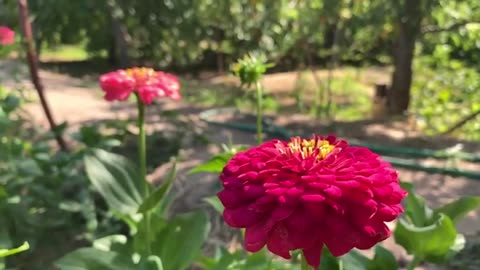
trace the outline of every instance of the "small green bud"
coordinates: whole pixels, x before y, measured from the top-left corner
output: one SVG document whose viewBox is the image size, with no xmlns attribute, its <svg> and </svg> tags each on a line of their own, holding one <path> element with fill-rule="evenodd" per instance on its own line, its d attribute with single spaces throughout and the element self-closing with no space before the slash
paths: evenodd
<svg viewBox="0 0 480 270">
<path fill-rule="evenodd" d="M 267 69 L 273 66 L 272 64 L 266 63 L 267 59 L 264 55 L 252 54 L 247 54 L 231 66 L 231 71 L 235 76 L 240 78 L 242 85 L 246 85 L 249 86 L 255 83 L 260 80 L 265 73 Z"/>
</svg>

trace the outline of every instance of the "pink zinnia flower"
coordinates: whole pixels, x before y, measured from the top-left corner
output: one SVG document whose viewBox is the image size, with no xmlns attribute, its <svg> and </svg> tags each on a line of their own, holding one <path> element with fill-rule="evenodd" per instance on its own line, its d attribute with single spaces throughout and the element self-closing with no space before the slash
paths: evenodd
<svg viewBox="0 0 480 270">
<path fill-rule="evenodd" d="M 174 75 L 160 71 L 156 71 L 150 68 L 139 68 L 135 67 L 130 69 L 113 71 L 105 74 L 100 77 L 100 86 L 105 92 L 105 99 L 109 101 L 118 100 L 126 100 L 132 92 L 137 92 L 143 103 L 150 105 L 155 98 L 166 96 L 179 101 L 182 97 L 179 91 L 180 89 L 180 84 L 178 80 Z"/>
<path fill-rule="evenodd" d="M 403 211 L 401 200 L 406 196 L 406 192 L 400 188 L 396 171 L 376 154 L 366 148 L 349 146 L 346 141 L 338 140 L 333 136 L 324 137 L 315 135 L 307 140 L 296 136 L 289 141 L 273 140 L 235 155 L 225 167 L 220 177 L 225 188 L 217 194 L 225 208 L 223 215 L 225 220 L 231 227 L 246 228 L 245 239 L 245 248 L 251 252 L 256 252 L 266 245 L 271 252 L 287 259 L 291 258 L 290 251 L 302 249 L 309 265 L 319 267 L 322 248 L 325 244 L 334 256 L 344 255 L 353 248 L 368 249 L 390 236 L 390 231 L 385 222 L 394 220 Z"/>
<path fill-rule="evenodd" d="M 9 28 L 5 26 L 0 26 L 0 44 L 3 45 L 9 45 L 15 42 L 15 32 Z"/>
</svg>

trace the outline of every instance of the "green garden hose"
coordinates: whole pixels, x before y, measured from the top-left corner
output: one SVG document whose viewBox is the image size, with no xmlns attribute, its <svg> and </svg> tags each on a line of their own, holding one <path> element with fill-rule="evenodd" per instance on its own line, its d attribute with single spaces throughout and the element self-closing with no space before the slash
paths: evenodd
<svg viewBox="0 0 480 270">
<path fill-rule="evenodd" d="M 398 157 L 419 158 L 446 159 L 457 160 L 462 160 L 471 162 L 480 163 L 480 155 L 476 155 L 469 153 L 458 151 L 452 152 L 441 150 L 419 149 L 400 147 L 383 146 L 356 140 L 349 140 L 350 145 L 366 147 L 383 156 L 394 166 L 411 170 L 421 171 L 429 173 L 435 173 L 457 177 L 465 177 L 474 180 L 480 180 L 480 172 L 466 170 L 450 167 L 436 167 L 424 165 L 415 160 L 411 160 Z M 216 121 L 212 119 L 216 116 L 230 114 L 239 114 L 238 110 L 230 108 L 219 108 L 202 111 L 199 116 L 201 120 L 211 125 L 238 130 L 251 133 L 256 133 L 256 126 L 251 124 L 232 122 L 228 122 Z M 295 135 L 285 128 L 277 126 L 267 120 L 264 120 L 264 132 L 269 136 L 282 139 L 287 139 Z"/>
</svg>

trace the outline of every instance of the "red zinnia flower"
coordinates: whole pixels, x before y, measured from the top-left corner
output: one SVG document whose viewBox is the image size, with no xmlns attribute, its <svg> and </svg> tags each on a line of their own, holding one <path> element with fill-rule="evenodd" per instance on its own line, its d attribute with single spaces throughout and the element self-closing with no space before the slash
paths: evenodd
<svg viewBox="0 0 480 270">
<path fill-rule="evenodd" d="M 287 259 L 291 258 L 290 251 L 302 249 L 308 263 L 314 267 L 319 267 L 321 251 L 325 244 L 334 256 L 341 256 L 354 248 L 368 249 L 389 237 L 390 231 L 385 222 L 394 220 L 403 210 L 400 204 L 406 193 L 399 185 L 397 172 L 377 155 L 366 148 L 349 146 L 346 141 L 338 140 L 333 136 L 323 137 L 315 135 L 311 139 L 292 138 L 290 142 L 274 140 L 235 155 L 225 167 L 220 177 L 225 188 L 217 194 L 225 208 L 223 215 L 225 220 L 231 227 L 246 228 L 245 239 L 245 248 L 251 252 L 256 252 L 266 245 L 271 252 Z"/>
<path fill-rule="evenodd" d="M 174 75 L 160 71 L 156 71 L 150 68 L 139 68 L 135 67 L 130 69 L 122 70 L 106 73 L 100 77 L 100 86 L 105 92 L 105 99 L 109 101 L 118 100 L 126 100 L 132 92 L 136 91 L 144 104 L 151 104 L 154 98 L 166 96 L 176 100 L 182 99 L 180 92 L 180 84 L 178 80 Z"/>
<path fill-rule="evenodd" d="M 0 44 L 3 45 L 9 45 L 15 42 L 15 32 L 9 28 L 5 26 L 0 26 Z"/>
</svg>

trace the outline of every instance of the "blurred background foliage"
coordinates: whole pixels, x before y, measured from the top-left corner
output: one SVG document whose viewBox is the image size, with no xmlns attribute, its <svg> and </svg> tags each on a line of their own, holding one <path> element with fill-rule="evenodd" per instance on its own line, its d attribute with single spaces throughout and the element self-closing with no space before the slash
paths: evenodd
<svg viewBox="0 0 480 270">
<path fill-rule="evenodd" d="M 324 63 L 327 56 L 332 54 L 330 49 L 335 45 L 340 61 L 357 63 L 389 63 L 398 17 L 404 19 L 417 15 L 406 13 L 409 1 L 364 0 L 360 1 L 346 0 L 223 0 L 172 0 L 158 1 L 108 0 L 100 1 L 92 0 L 76 1 L 54 0 L 38 0 L 29 2 L 39 50 L 66 44 L 82 44 L 91 56 L 107 55 L 114 59 L 114 49 L 120 46 L 117 34 L 126 43 L 129 59 L 140 62 L 145 61 L 161 66 L 173 65 L 183 67 L 218 65 L 225 67 L 249 51 L 259 51 L 281 63 L 282 68 L 298 67 L 307 53 L 317 65 Z M 458 59 L 474 65 L 480 58 L 479 44 L 480 30 L 480 2 L 472 0 L 421 0 L 418 5 L 425 6 L 420 30 L 418 54 Z M 1 0 L 0 20 L 10 25 L 17 25 L 16 1 Z"/>
<path fill-rule="evenodd" d="M 480 109 L 478 64 L 480 60 L 480 2 L 475 0 L 403 0 L 397 1 L 375 0 L 184 0 L 102 0 L 67 1 L 63 0 L 29 0 L 37 47 L 41 59 L 47 59 L 51 50 L 72 54 L 79 60 L 106 59 L 110 65 L 121 67 L 133 65 L 149 65 L 168 69 L 177 72 L 198 72 L 206 70 L 226 72 L 235 60 L 252 51 L 265 55 L 275 66 L 269 72 L 298 70 L 307 71 L 313 67 L 332 69 L 342 66 L 366 67 L 374 65 L 394 68 L 390 81 L 379 81 L 380 84 L 389 84 L 389 110 L 394 114 L 412 113 L 428 133 L 459 133 L 469 139 L 478 139 L 480 124 L 470 121 L 453 130 L 451 128 L 466 118 L 478 115 Z M 0 0 L 0 22 L 12 26 L 17 26 L 16 0 Z M 320 104 L 314 104 L 314 114 L 318 117 Z M 337 104 L 326 104 L 328 111 Z M 76 52 L 70 48 L 83 48 Z M 330 83 L 325 88 L 331 89 Z"/>
</svg>

